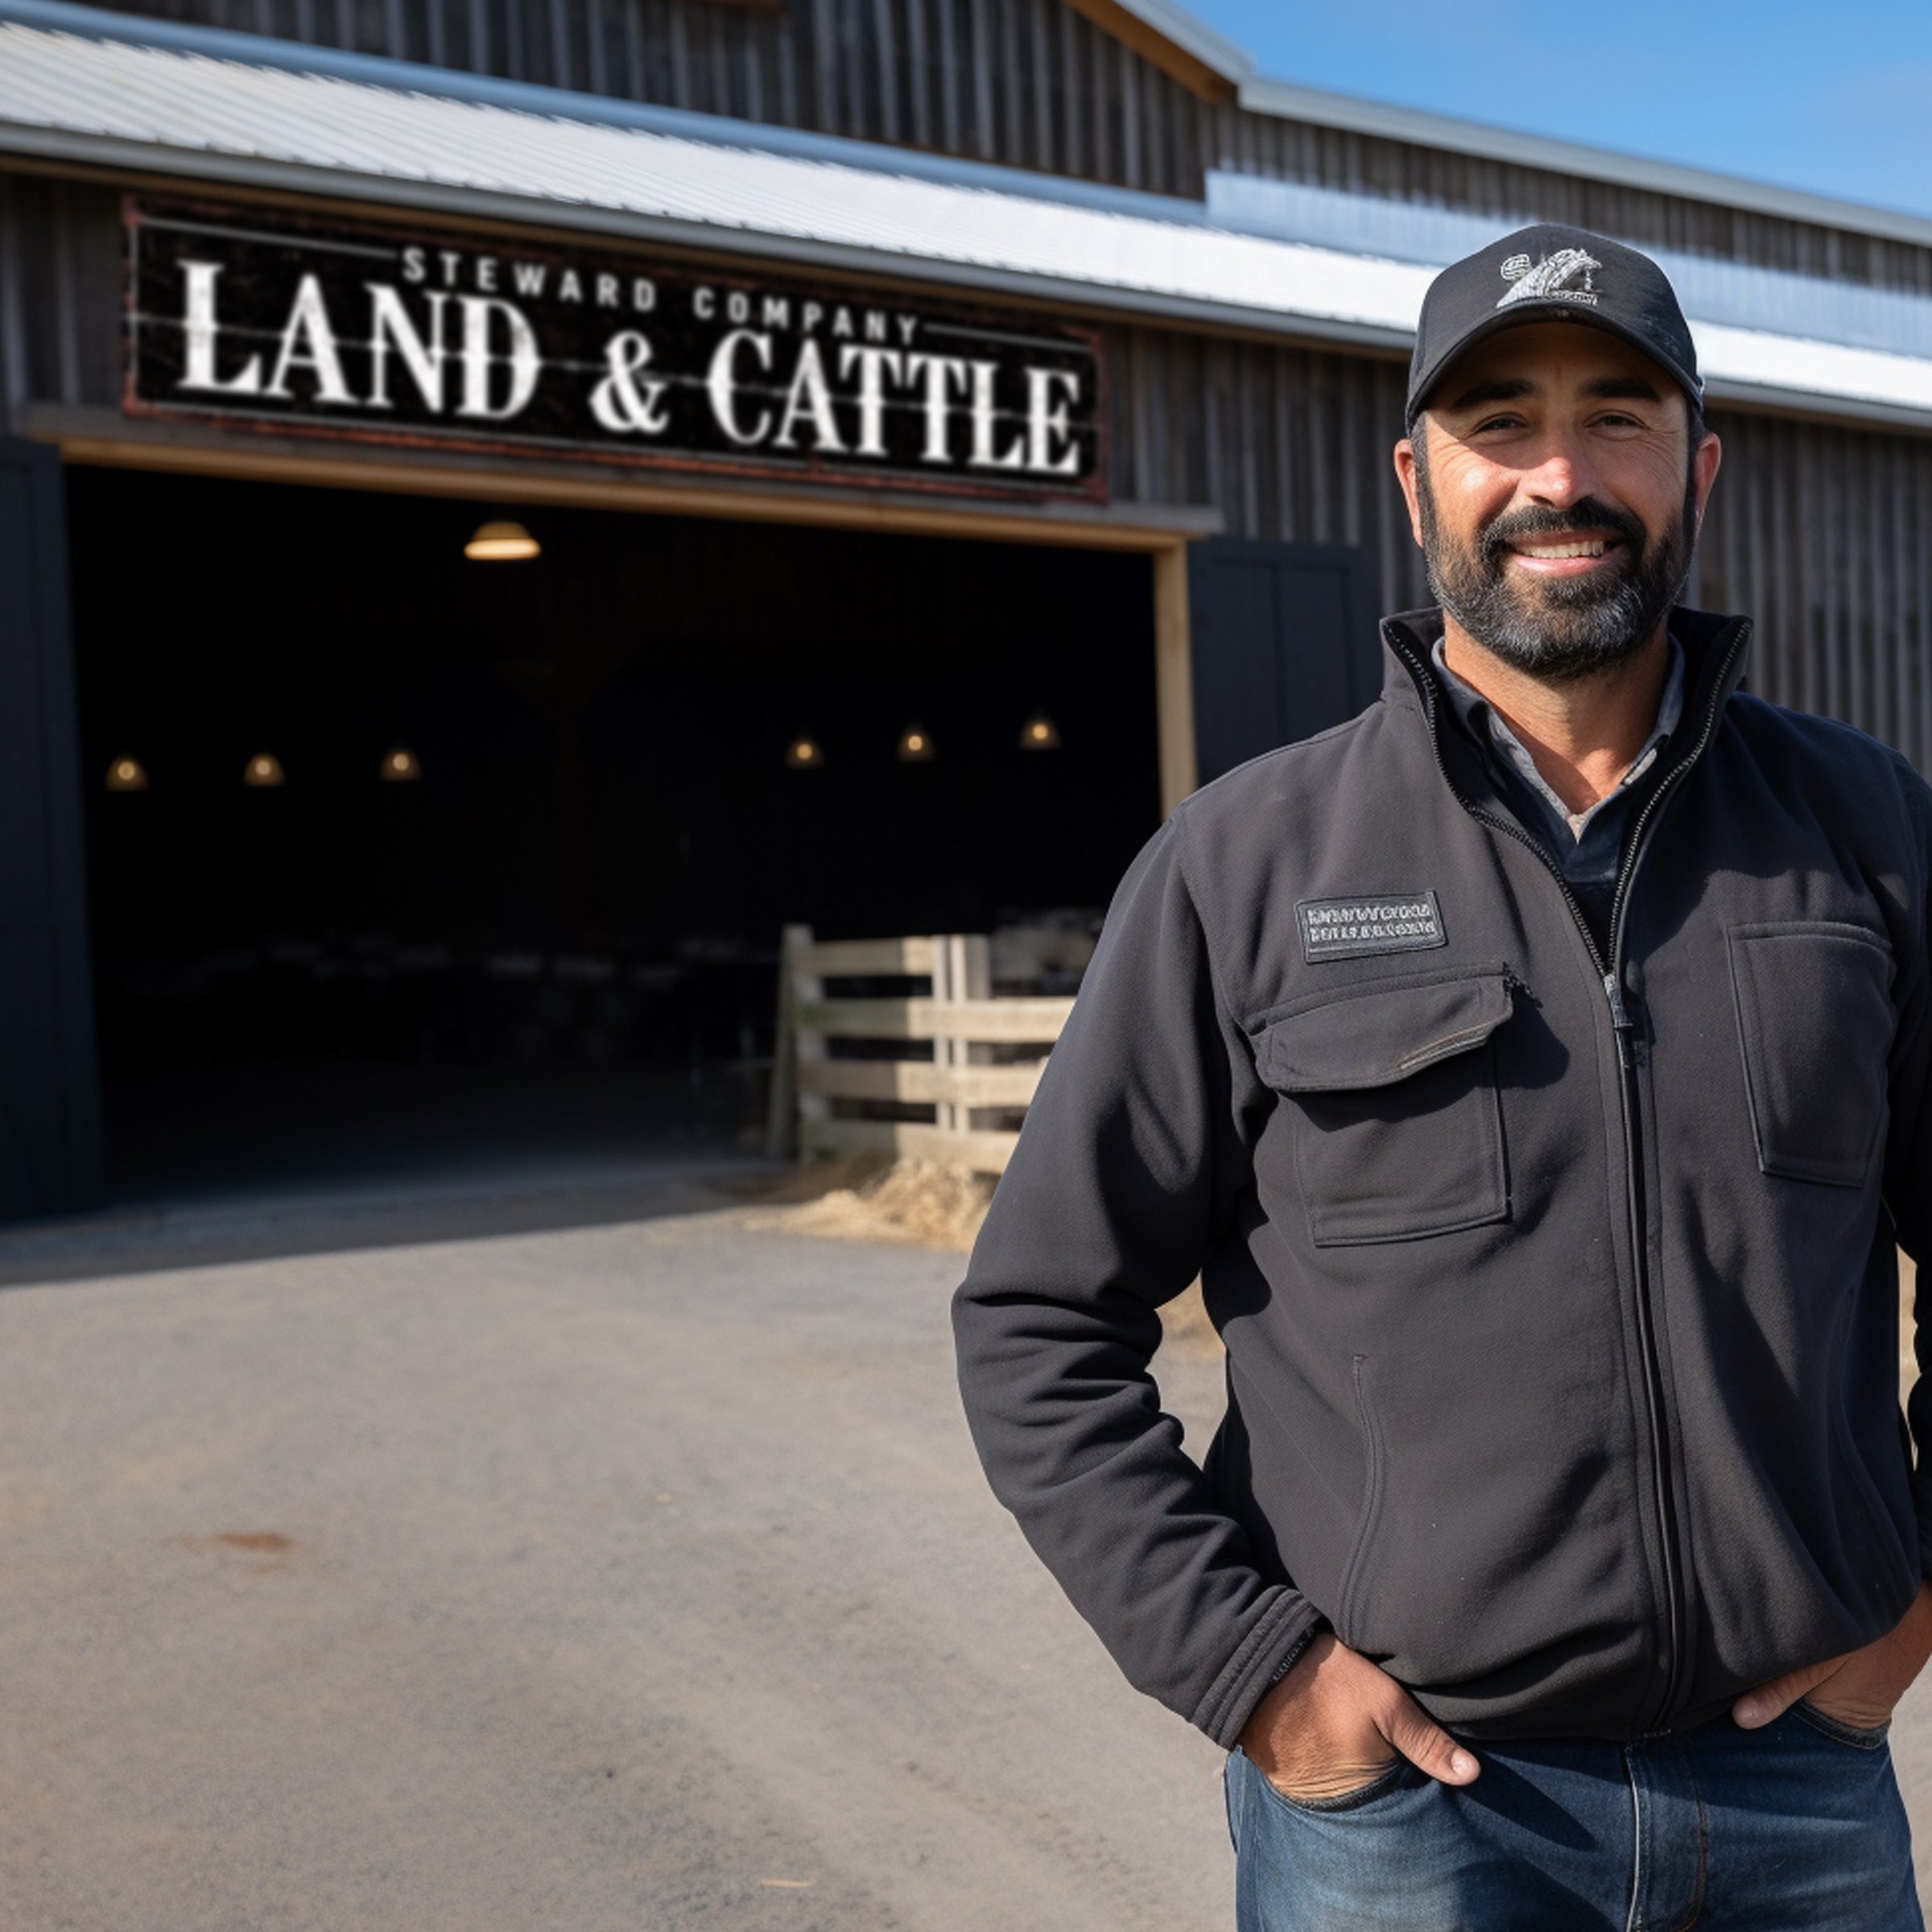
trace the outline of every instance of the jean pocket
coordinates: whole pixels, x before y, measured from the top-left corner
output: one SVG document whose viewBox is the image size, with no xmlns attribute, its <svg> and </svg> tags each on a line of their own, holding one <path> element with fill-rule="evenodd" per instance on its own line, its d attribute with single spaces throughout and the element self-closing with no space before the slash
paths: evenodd
<svg viewBox="0 0 1932 1932">
<path fill-rule="evenodd" d="M 1806 1699 L 1800 1699 L 1790 1707 L 1802 1722 L 1822 1736 L 1852 1748 L 1868 1752 L 1879 1750 L 1886 1742 L 1891 1726 L 1889 1719 L 1876 1728 L 1864 1728 L 1847 1724 L 1817 1708 Z"/>
<path fill-rule="evenodd" d="M 1245 1753 L 1238 1753 L 1265 1797 L 1293 1815 L 1326 1816 L 1354 1812 L 1399 1789 L 1405 1782 L 1404 1773 L 1423 1776 L 1401 1754 L 1365 1783 L 1331 1797 L 1302 1798 L 1282 1792 Z"/>
</svg>

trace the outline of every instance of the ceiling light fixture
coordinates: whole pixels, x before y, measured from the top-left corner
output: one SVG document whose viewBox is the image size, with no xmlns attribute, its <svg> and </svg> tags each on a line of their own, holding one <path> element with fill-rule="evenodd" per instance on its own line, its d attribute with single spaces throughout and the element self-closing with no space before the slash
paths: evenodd
<svg viewBox="0 0 1932 1932">
<path fill-rule="evenodd" d="M 1041 751 L 1059 749 L 1061 742 L 1060 735 L 1055 724 L 1042 711 L 1034 714 L 1022 727 L 1020 737 L 1022 749 Z"/>
<path fill-rule="evenodd" d="M 248 761 L 243 773 L 243 782 L 250 787 L 276 787 L 286 784 L 286 776 L 280 762 L 273 755 L 264 753 L 257 754 Z"/>
<path fill-rule="evenodd" d="M 788 768 L 795 770 L 822 768 L 825 762 L 824 751 L 816 741 L 807 736 L 799 736 L 788 745 L 785 756 L 785 763 Z"/>
<path fill-rule="evenodd" d="M 898 740 L 896 755 L 901 762 L 927 762 L 935 758 L 935 749 L 931 737 L 917 724 L 908 725 Z"/>
<path fill-rule="evenodd" d="M 471 560 L 488 561 L 526 560 L 541 555 L 541 547 L 522 525 L 513 521 L 490 521 L 479 526 L 464 547 L 464 555 Z"/>
<path fill-rule="evenodd" d="M 420 780 L 423 770 L 415 754 L 407 747 L 398 746 L 389 752 L 383 759 L 380 769 L 380 776 L 384 782 L 407 782 Z"/>
<path fill-rule="evenodd" d="M 144 791 L 149 786 L 148 776 L 140 762 L 123 757 L 112 762 L 106 773 L 105 786 L 110 791 Z"/>
</svg>

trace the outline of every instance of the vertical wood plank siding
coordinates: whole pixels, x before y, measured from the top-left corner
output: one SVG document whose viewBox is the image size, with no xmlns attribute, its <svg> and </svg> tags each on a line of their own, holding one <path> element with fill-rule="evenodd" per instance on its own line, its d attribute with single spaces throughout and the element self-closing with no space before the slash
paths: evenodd
<svg viewBox="0 0 1932 1932">
<path fill-rule="evenodd" d="M 1711 419 L 1726 442 L 1726 460 L 1702 543 L 1693 597 L 1707 608 L 1749 612 L 1759 620 L 1752 687 L 1775 700 L 1841 716 L 1899 746 L 1932 776 L 1932 437 L 1719 409 Z M 1384 609 L 1426 602 L 1427 591 L 1388 456 L 1401 423 L 1405 365 L 1393 359 L 1144 327 L 1110 327 L 1112 491 L 1120 500 L 1220 507 L 1230 535 L 1362 546 Z M 0 433 L 33 401 L 114 407 L 119 398 L 120 229 L 116 190 L 0 171 Z M 925 111 L 943 118 L 938 73 Z M 964 19 L 973 0 L 954 0 L 956 19 Z"/>
<path fill-rule="evenodd" d="M 1196 199 L 1209 167 L 1496 217 L 1501 226 L 1538 218 L 1576 222 L 1638 243 L 1932 295 L 1932 249 L 1651 192 L 1206 103 L 1056 0 L 793 0 L 770 11 L 716 0 L 105 0 L 116 10 L 195 22 L 574 89 L 926 149 Z"/>
<path fill-rule="evenodd" d="M 1189 198 L 1200 198 L 1211 110 L 1187 90 L 1055 0 L 795 0 L 778 11 L 706 0 L 109 0 L 116 10 L 221 27 L 576 90 L 931 150 Z"/>
</svg>

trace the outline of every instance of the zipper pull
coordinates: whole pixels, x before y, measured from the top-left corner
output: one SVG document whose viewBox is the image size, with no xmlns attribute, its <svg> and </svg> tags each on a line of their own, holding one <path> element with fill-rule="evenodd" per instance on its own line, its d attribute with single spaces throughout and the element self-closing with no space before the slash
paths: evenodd
<svg viewBox="0 0 1932 1932">
<path fill-rule="evenodd" d="M 1616 1040 L 1620 1067 L 1627 1072 L 1634 1070 L 1634 1045 L 1635 1026 L 1626 1009 L 1618 976 L 1613 971 L 1604 974 L 1603 983 L 1610 1011 L 1612 1026 Z"/>
</svg>

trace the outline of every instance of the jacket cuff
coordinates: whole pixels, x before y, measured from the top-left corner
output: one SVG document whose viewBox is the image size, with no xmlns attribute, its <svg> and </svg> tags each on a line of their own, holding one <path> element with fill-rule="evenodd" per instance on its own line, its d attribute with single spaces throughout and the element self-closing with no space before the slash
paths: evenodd
<svg viewBox="0 0 1932 1932">
<path fill-rule="evenodd" d="M 1191 1720 L 1224 1748 L 1232 1748 L 1256 1706 L 1298 1657 L 1323 1623 L 1320 1614 L 1298 1591 L 1283 1586 L 1220 1673 Z"/>
</svg>

